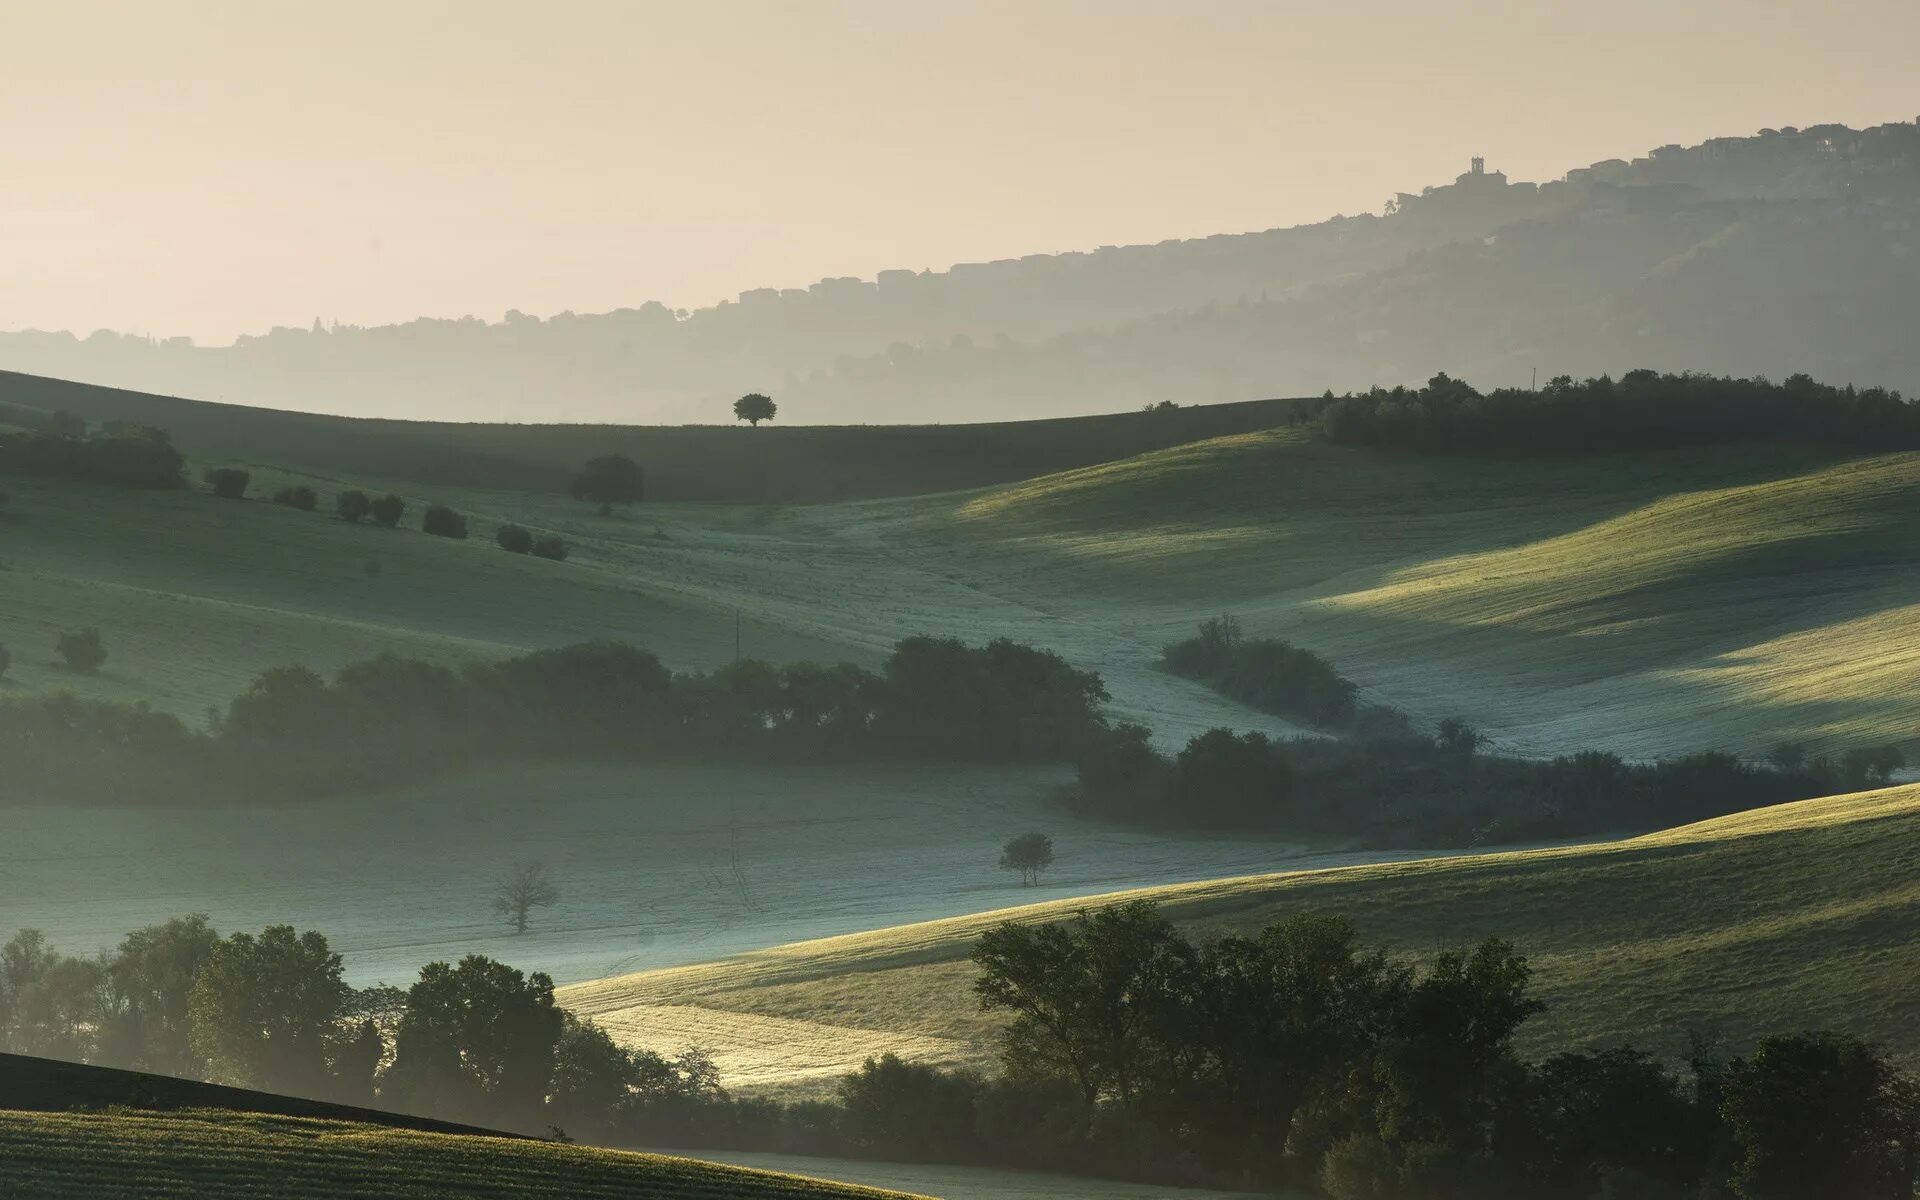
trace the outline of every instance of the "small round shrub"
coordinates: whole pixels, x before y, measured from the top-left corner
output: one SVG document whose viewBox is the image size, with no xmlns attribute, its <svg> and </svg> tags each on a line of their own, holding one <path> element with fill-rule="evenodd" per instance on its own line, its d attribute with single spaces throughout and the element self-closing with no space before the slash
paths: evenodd
<svg viewBox="0 0 1920 1200">
<path fill-rule="evenodd" d="M 243 499 L 250 481 L 250 473 L 243 469 L 228 467 L 208 468 L 203 475 L 204 482 L 217 497 L 228 499 Z"/>
<path fill-rule="evenodd" d="M 357 523 L 370 515 L 372 508 L 372 501 L 364 491 L 350 490 L 339 493 L 336 498 L 336 511 L 341 518 L 351 523 Z"/>
<path fill-rule="evenodd" d="M 503 549 L 514 554 L 527 554 L 532 551 L 534 543 L 533 535 L 526 529 L 516 525 L 507 524 L 499 526 L 496 532 L 496 543 Z"/>
<path fill-rule="evenodd" d="M 557 561 L 564 561 L 568 555 L 568 545 L 563 539 L 554 536 L 539 539 L 534 542 L 530 552 L 535 556 Z"/>
<path fill-rule="evenodd" d="M 274 503 L 294 508 L 303 511 L 313 511 L 317 506 L 317 494 L 309 487 L 297 485 L 278 490 L 272 498 Z"/>
<path fill-rule="evenodd" d="M 436 536 L 460 539 L 465 539 L 468 535 L 467 523 L 464 516 L 453 509 L 440 505 L 433 505 L 428 508 L 423 516 L 422 529 L 425 533 Z"/>
<path fill-rule="evenodd" d="M 376 523 L 389 528 L 396 527 L 404 514 L 406 506 L 404 500 L 396 495 L 389 494 L 371 502 L 371 516 Z"/>
<path fill-rule="evenodd" d="M 3 678 L 10 667 L 11 663 L 11 656 L 4 644 L 0 644 L 0 678 Z"/>
<path fill-rule="evenodd" d="M 105 662 L 107 655 L 98 629 L 89 627 L 59 634 L 56 644 L 56 650 L 69 669 L 83 673 L 94 673 Z"/>
</svg>

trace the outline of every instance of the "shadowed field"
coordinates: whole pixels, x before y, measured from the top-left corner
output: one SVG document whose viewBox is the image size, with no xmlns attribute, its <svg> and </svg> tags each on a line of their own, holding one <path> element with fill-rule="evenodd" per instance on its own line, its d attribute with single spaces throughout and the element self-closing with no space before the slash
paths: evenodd
<svg viewBox="0 0 1920 1200">
<path fill-rule="evenodd" d="M 1522 1049 L 1533 1052 L 1629 1040 L 1661 1053 L 1677 1053 L 1690 1030 L 1718 1036 L 1736 1049 L 1764 1032 L 1828 1026 L 1883 1040 L 1908 1062 L 1920 1055 L 1920 999 L 1907 984 L 1920 968 L 1920 950 L 1908 935 L 1920 917 L 1920 786 L 1788 804 L 1619 842 L 1227 879 L 1066 900 L 773 948 L 704 965 L 644 973 L 563 988 L 561 1002 L 610 1024 L 636 1044 L 654 1044 L 660 1014 L 703 1022 L 708 1044 L 721 1054 L 756 1043 L 776 1018 L 788 1051 L 775 1068 L 740 1081 L 774 1090 L 803 1090 L 886 1049 L 938 1039 L 933 1061 L 985 1064 L 997 1024 L 975 1006 L 967 955 L 976 936 L 999 921 L 1057 919 L 1088 905 L 1135 898 L 1156 899 L 1176 922 L 1203 932 L 1248 931 L 1309 909 L 1347 915 L 1365 938 L 1410 954 L 1498 935 L 1529 954 L 1548 1011 L 1525 1028 Z M 811 1042 L 800 1021 L 818 1028 Z"/>
</svg>

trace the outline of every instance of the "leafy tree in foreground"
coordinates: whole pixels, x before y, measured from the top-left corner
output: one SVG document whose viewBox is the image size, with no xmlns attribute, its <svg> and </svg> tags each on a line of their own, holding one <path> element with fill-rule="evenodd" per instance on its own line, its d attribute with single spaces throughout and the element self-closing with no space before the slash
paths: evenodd
<svg viewBox="0 0 1920 1200">
<path fill-rule="evenodd" d="M 517 866 L 500 884 L 492 901 L 492 908 L 512 925 L 516 934 L 524 934 L 529 926 L 532 908 L 550 906 L 558 901 L 560 893 L 544 866 L 538 863 L 525 863 Z"/>
<path fill-rule="evenodd" d="M 1805 1200 L 1814 1196 L 1836 1200 L 1906 1200 L 1911 1194 L 1919 1110 L 1912 1081 L 1899 1075 L 1878 1049 L 1844 1033 L 1808 1033 L 1763 1039 L 1751 1057 L 1728 1064 L 1721 1113 L 1735 1143 L 1734 1190 L 1744 1200 Z"/>
<path fill-rule="evenodd" d="M 372 510 L 372 500 L 364 491 L 350 490 L 339 493 L 336 499 L 336 512 L 344 520 L 350 523 L 357 523 L 369 516 Z"/>
<path fill-rule="evenodd" d="M 109 1062 L 168 1075 L 192 1077 L 204 1072 L 205 1064 L 191 1046 L 190 1002 L 197 979 L 212 957 L 219 938 L 204 914 L 196 914 L 145 927 L 128 934 L 105 964 L 107 1000 L 101 1023 L 101 1056 Z"/>
<path fill-rule="evenodd" d="M 91 626 L 79 630 L 64 632 L 57 637 L 56 650 L 68 668 L 77 672 L 89 674 L 96 672 L 106 661 L 107 655 L 99 630 Z"/>
<path fill-rule="evenodd" d="M 777 411 L 777 405 L 770 397 L 756 392 L 744 395 L 734 402 L 733 412 L 737 420 L 745 420 L 756 428 L 760 421 L 773 419 Z"/>
<path fill-rule="evenodd" d="M 1040 875 L 1054 860 L 1053 844 L 1046 834 L 1032 832 L 1015 837 L 1006 843 L 1000 862 L 1002 869 L 1017 870 L 1021 873 L 1023 886 L 1036 885 Z"/>
<path fill-rule="evenodd" d="M 371 502 L 370 514 L 375 522 L 384 527 L 392 528 L 397 526 L 405 511 L 406 505 L 404 500 L 397 495 L 389 494 Z"/>
<path fill-rule="evenodd" d="M 1073 1079 L 1088 1104 L 1108 1095 L 1129 1103 L 1148 1063 L 1148 1017 L 1156 984 L 1170 967 L 1180 939 L 1150 902 L 1137 901 L 1079 913 L 1070 923 L 1034 927 L 1008 922 L 983 935 L 972 956 L 984 973 L 975 985 L 982 1009 L 1015 1014 L 1005 1042 L 1005 1061 L 1012 1074 L 1061 1074 Z"/>
<path fill-rule="evenodd" d="M 318 931 L 296 932 L 291 925 L 268 926 L 259 936 L 239 932 L 215 945 L 196 981 L 189 1002 L 190 1042 L 215 1081 L 292 1094 L 323 1094 L 328 1090 L 330 1061 L 349 991 L 341 976 L 341 958 Z"/>
<path fill-rule="evenodd" d="M 406 1009 L 396 1032 L 394 1060 L 382 1080 L 383 1095 L 413 1111 L 479 1122 L 531 1123 L 538 1114 L 554 1072 L 555 1052 L 564 1027 L 564 1011 L 554 1006 L 552 980 L 542 972 L 528 975 L 489 958 L 470 954 L 455 967 L 443 962 L 428 964 L 408 993 Z"/>
<path fill-rule="evenodd" d="M 606 455 L 588 460 L 572 482 L 570 492 L 573 499 L 598 503 L 600 515 L 609 517 L 615 504 L 630 506 L 644 499 L 644 479 L 642 467 L 626 455 Z"/>
</svg>

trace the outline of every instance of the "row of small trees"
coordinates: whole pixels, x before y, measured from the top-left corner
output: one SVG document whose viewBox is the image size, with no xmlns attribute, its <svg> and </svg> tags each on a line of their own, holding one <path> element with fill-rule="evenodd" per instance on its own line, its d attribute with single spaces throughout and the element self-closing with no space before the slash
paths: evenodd
<svg viewBox="0 0 1920 1200">
<path fill-rule="evenodd" d="M 397 528 L 407 509 L 406 500 L 392 493 L 376 497 L 359 489 L 341 490 L 335 497 L 335 510 L 340 519 L 355 524 L 365 521 L 387 528 Z M 496 530 L 496 544 L 510 552 L 564 561 L 569 553 L 565 540 L 557 536 L 538 537 L 518 525 L 504 524 Z M 462 540 L 470 536 L 466 516 L 451 507 L 435 504 L 423 510 L 421 530 L 430 535 Z M 207 468 L 202 478 L 212 494 L 227 499 L 244 499 L 251 482 L 250 472 L 236 467 Z M 318 508 L 318 497 L 313 489 L 303 484 L 281 488 L 271 498 L 274 503 L 310 512 Z"/>
</svg>

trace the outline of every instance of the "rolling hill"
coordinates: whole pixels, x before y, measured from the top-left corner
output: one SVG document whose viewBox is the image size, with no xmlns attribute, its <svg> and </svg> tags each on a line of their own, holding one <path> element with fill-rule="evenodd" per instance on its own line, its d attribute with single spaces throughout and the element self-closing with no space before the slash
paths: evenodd
<svg viewBox="0 0 1920 1200">
<path fill-rule="evenodd" d="M 1677 1057 L 1689 1032 L 1708 1034 L 1735 1051 L 1765 1032 L 1830 1026 L 1884 1041 L 1905 1062 L 1920 1060 L 1920 1002 L 1908 984 L 1920 966 L 1920 950 L 1906 934 L 1920 916 L 1920 889 L 1911 870 L 1920 852 L 1920 786 L 1782 805 L 1623 841 L 1207 881 L 1020 907 L 768 949 L 703 965 L 626 976 L 562 988 L 559 1000 L 640 1045 L 675 1044 L 690 1027 L 719 1055 L 748 1059 L 771 1044 L 784 1051 L 740 1084 L 777 1092 L 804 1092 L 888 1050 L 942 1063 L 988 1063 L 996 1020 L 976 1010 L 967 955 L 978 933 L 1003 920 L 1048 920 L 1092 904 L 1139 898 L 1156 900 L 1177 923 L 1205 933 L 1249 931 L 1297 912 L 1316 910 L 1349 916 L 1364 938 L 1413 955 L 1490 936 L 1512 939 L 1532 960 L 1538 993 L 1550 1007 L 1523 1031 L 1522 1048 L 1531 1053 L 1628 1041 Z"/>
<path fill-rule="evenodd" d="M 824 279 L 806 289 L 756 289 L 713 307 L 677 313 L 656 302 L 606 313 L 419 320 L 390 326 L 280 327 L 223 347 L 109 332 L 0 332 L 0 367 L 187 394 L 369 416 L 676 421 L 722 418 L 731 399 L 749 389 L 774 393 L 788 419 L 814 422 L 974 420 L 1113 411 L 1165 399 L 1215 401 L 1419 382 L 1440 369 L 1489 385 L 1643 367 L 1761 373 L 1916 390 L 1920 366 L 1908 328 L 1920 291 L 1915 199 L 1920 196 L 1920 124 L 1895 122 L 1860 130 L 1829 124 L 1660 146 L 1635 159 L 1597 161 L 1536 185 L 1477 167 L 1449 182 L 1379 198 L 1387 209 L 1290 228 L 911 270 Z"/>
<path fill-rule="evenodd" d="M 324 1120 L 214 1111 L 164 1113 L 0 1113 L 0 1195 L 41 1200 L 180 1197 L 201 1200 L 399 1196 L 428 1198 L 527 1197 L 689 1200 L 781 1200 L 906 1197 L 901 1193 L 688 1160 L 527 1140 L 427 1133 Z"/>
<path fill-rule="evenodd" d="M 71 1197 L 269 1197 L 314 1200 L 335 1196 L 473 1197 L 492 1196 L 731 1198 L 905 1198 L 903 1194 L 685 1159 L 583 1148 L 399 1114 L 138 1072 L 0 1053 L 0 1196 L 49 1200 Z"/>
</svg>

